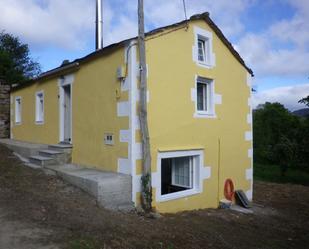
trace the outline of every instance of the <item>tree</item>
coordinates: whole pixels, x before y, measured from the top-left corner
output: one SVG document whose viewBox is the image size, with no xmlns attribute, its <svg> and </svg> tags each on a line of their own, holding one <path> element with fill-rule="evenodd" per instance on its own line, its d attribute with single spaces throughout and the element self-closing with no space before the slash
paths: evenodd
<svg viewBox="0 0 309 249">
<path fill-rule="evenodd" d="M 22 44 L 18 38 L 11 35 L 2 31 L 0 34 L 0 80 L 7 84 L 14 84 L 21 83 L 35 77 L 39 75 L 41 71 L 39 63 L 31 59 L 30 54 L 29 48 L 27 44 Z"/>
<path fill-rule="evenodd" d="M 307 97 L 303 98 L 297 102 L 300 103 L 305 104 L 308 108 L 309 106 L 309 94 Z"/>
<path fill-rule="evenodd" d="M 254 150 L 254 157 L 256 162 L 276 164 L 280 165 L 282 175 L 284 175 L 286 170 L 295 162 L 297 147 L 298 129 L 300 126 L 300 120 L 292 114 L 280 103 L 272 103 L 266 102 L 265 104 L 260 106 L 259 109 L 255 110 L 253 114 Z"/>
</svg>

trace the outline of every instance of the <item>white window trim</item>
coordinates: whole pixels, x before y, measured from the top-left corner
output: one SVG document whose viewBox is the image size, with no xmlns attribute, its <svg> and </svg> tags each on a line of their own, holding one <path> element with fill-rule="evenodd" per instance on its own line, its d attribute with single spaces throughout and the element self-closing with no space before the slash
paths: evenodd
<svg viewBox="0 0 309 249">
<path fill-rule="evenodd" d="M 189 150 L 185 151 L 180 151 L 160 152 L 158 153 L 157 162 L 157 169 L 159 184 L 157 184 L 156 195 L 156 201 L 159 202 L 169 201 L 171 200 L 178 199 L 194 195 L 199 194 L 203 191 L 203 179 L 202 175 L 204 162 L 204 157 L 203 150 Z M 193 188 L 191 189 L 163 195 L 161 193 L 161 163 L 162 159 L 169 158 L 182 157 L 186 156 L 192 156 L 194 161 L 193 168 Z"/>
<path fill-rule="evenodd" d="M 195 37 L 193 49 L 193 61 L 199 66 L 210 69 L 214 67 L 215 65 L 215 55 L 213 52 L 213 37 L 212 33 L 204 29 L 203 29 L 196 26 L 194 28 L 194 37 Z M 198 57 L 198 40 L 203 40 L 205 45 L 205 61 L 200 61 Z"/>
<path fill-rule="evenodd" d="M 15 104 L 15 110 L 14 115 L 15 113 L 14 121 L 15 125 L 21 125 L 22 123 L 22 98 L 21 96 L 17 96 L 16 98 L 15 96 L 15 101 L 14 106 Z M 16 106 L 17 100 L 20 100 L 19 113 L 19 121 L 17 121 L 17 104 Z"/>
<path fill-rule="evenodd" d="M 200 77 L 196 75 L 195 78 L 195 110 L 194 117 L 199 118 L 216 118 L 215 109 L 215 80 L 206 78 L 211 82 L 205 84 L 209 85 L 207 87 L 207 110 L 205 111 L 198 110 L 197 105 L 198 105 L 197 98 L 197 84 L 203 82 L 198 82 L 198 77 Z"/>
<path fill-rule="evenodd" d="M 45 116 L 45 99 L 44 92 L 42 89 L 41 91 L 37 91 L 35 95 L 35 123 L 38 125 L 42 125 L 44 124 Z M 38 120 L 38 113 L 39 109 L 38 96 L 40 94 L 42 94 L 43 100 L 43 105 L 42 120 Z"/>
</svg>

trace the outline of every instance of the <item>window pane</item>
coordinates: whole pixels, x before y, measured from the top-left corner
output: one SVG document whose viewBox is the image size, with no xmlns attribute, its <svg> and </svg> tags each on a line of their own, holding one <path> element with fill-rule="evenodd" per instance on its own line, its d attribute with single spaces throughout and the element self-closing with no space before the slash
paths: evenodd
<svg viewBox="0 0 309 249">
<path fill-rule="evenodd" d="M 205 97 L 206 85 L 201 83 L 197 83 L 197 110 L 201 111 L 205 110 Z"/>
<path fill-rule="evenodd" d="M 174 176 L 174 184 L 177 185 L 185 187 L 190 187 L 190 173 L 191 175 L 190 168 L 190 157 L 181 157 L 179 158 L 174 158 Z"/>
<path fill-rule="evenodd" d="M 205 41 L 200 39 L 198 41 L 198 60 L 204 62 L 205 60 Z"/>
</svg>

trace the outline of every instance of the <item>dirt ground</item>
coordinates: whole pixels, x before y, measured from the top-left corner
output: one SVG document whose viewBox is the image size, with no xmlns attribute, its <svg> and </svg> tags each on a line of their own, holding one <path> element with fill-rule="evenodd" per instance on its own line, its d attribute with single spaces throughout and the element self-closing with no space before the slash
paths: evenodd
<svg viewBox="0 0 309 249">
<path fill-rule="evenodd" d="M 39 170 L 34 170 L 26 167 L 7 149 L 0 145 L 0 249 L 33 249 L 40 248 L 47 249 L 68 248 L 72 249 L 113 248 L 149 248 L 168 249 L 183 248 L 187 249 L 210 248 L 220 249 L 229 248 L 241 249 L 256 248 L 266 249 L 271 248 L 296 248 L 303 249 L 308 248 L 309 240 L 309 187 L 297 185 L 256 182 L 254 186 L 254 194 L 255 204 L 253 214 L 244 214 L 229 210 L 218 210 L 212 209 L 166 215 L 158 219 L 150 219 L 134 213 L 128 214 L 108 211 L 97 206 L 95 200 L 83 192 L 65 183 L 57 177 L 45 174 Z"/>
</svg>

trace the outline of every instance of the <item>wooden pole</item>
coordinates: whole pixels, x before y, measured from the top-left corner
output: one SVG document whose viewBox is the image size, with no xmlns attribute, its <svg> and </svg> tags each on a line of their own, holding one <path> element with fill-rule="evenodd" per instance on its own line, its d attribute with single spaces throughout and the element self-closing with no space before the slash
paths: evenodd
<svg viewBox="0 0 309 249">
<path fill-rule="evenodd" d="M 151 158 L 150 149 L 149 134 L 147 116 L 147 76 L 145 44 L 144 19 L 144 13 L 143 0 L 138 0 L 138 39 L 139 49 L 140 71 L 140 105 L 139 114 L 140 124 L 142 136 L 143 170 L 142 181 L 142 205 L 145 211 L 149 212 L 152 208 L 152 198 L 151 175 Z"/>
</svg>

